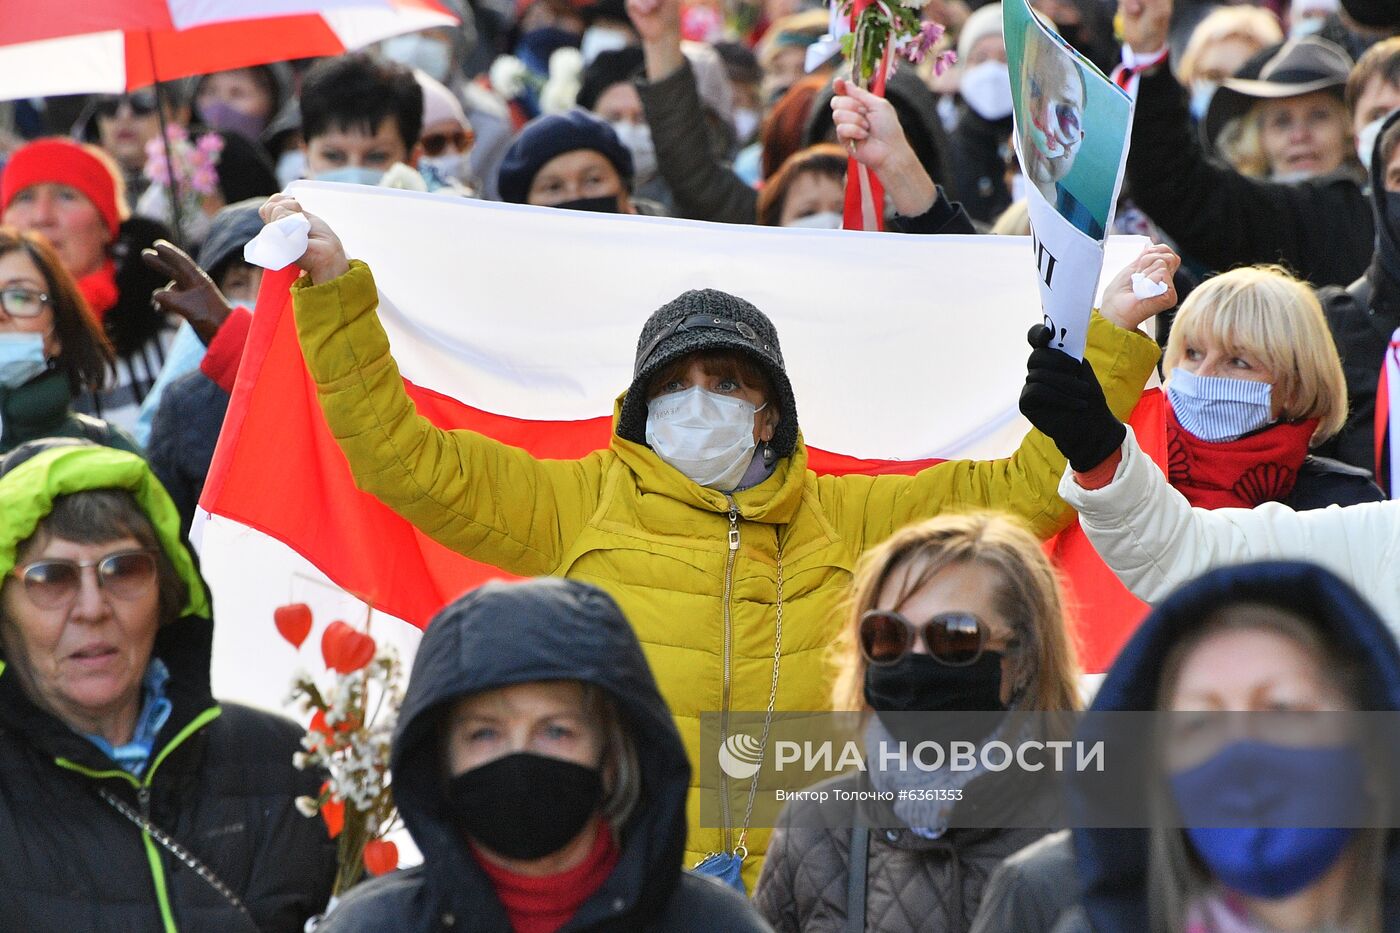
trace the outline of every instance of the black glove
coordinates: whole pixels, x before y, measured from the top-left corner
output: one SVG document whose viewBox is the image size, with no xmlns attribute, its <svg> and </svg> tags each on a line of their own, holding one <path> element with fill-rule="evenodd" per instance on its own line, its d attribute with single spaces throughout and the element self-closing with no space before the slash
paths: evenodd
<svg viewBox="0 0 1400 933">
<path fill-rule="evenodd" d="M 1076 472 L 1087 472 L 1098 466 L 1123 444 L 1127 430 L 1109 408 L 1101 387 L 1088 360 L 1076 361 L 1073 357 L 1047 346 L 1054 332 L 1043 325 L 1035 325 L 1027 335 L 1033 349 L 1027 363 L 1028 375 L 1019 402 L 1020 412 L 1038 429 L 1051 438 Z"/>
</svg>

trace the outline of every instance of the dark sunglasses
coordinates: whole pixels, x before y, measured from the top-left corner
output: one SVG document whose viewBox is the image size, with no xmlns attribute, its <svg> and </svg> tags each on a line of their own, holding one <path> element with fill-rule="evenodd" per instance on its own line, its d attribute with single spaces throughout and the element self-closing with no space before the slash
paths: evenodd
<svg viewBox="0 0 1400 933">
<path fill-rule="evenodd" d="M 473 135 L 461 129 L 451 132 L 437 133 L 421 136 L 420 141 L 426 155 L 430 157 L 441 156 L 450 143 L 458 152 L 465 152 L 470 149 L 474 141 Z"/>
<path fill-rule="evenodd" d="M 980 659 L 988 639 L 988 629 L 977 616 L 969 613 L 952 612 L 937 614 L 920 626 L 916 626 L 900 613 L 892 610 L 870 610 L 862 615 L 859 628 L 860 649 L 869 664 L 886 665 L 898 662 L 914 648 L 916 638 L 921 636 L 930 655 L 937 661 L 948 666 L 967 666 Z"/>
<path fill-rule="evenodd" d="M 130 550 L 113 553 L 95 560 L 85 561 L 51 558 L 32 562 L 12 571 L 13 575 L 22 582 L 26 595 L 37 608 L 48 610 L 64 608 L 76 598 L 81 586 L 82 573 L 87 568 L 95 568 L 98 585 L 106 593 L 119 600 L 131 600 L 144 595 L 155 580 L 157 568 L 154 552 L 147 550 Z"/>
<path fill-rule="evenodd" d="M 95 113 L 105 118 L 111 118 L 116 115 L 122 103 L 127 103 L 135 116 L 141 117 L 148 116 L 156 112 L 157 102 L 155 95 L 151 93 L 137 93 L 129 95 L 117 95 L 100 98 L 94 105 Z"/>
</svg>

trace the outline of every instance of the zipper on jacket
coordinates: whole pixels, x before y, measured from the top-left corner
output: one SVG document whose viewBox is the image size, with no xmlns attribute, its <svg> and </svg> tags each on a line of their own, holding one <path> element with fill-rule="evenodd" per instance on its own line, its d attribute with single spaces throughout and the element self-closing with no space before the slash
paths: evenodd
<svg viewBox="0 0 1400 933">
<path fill-rule="evenodd" d="M 728 737 L 731 694 L 732 648 L 732 623 L 731 602 L 734 568 L 740 544 L 739 515 L 736 501 L 727 493 L 725 499 L 729 505 L 728 551 L 725 565 L 722 608 L 723 624 L 722 681 L 722 704 L 719 742 L 722 748 Z M 724 851 L 732 851 L 732 834 L 728 776 L 720 768 L 721 800 Z"/>
<path fill-rule="evenodd" d="M 141 815 L 149 821 L 150 790 L 154 775 L 159 766 L 175 748 L 222 713 L 221 707 L 215 706 L 202 712 L 183 728 L 155 757 L 141 780 L 123 769 L 96 771 L 65 758 L 54 759 L 57 766 L 94 779 L 121 778 L 136 788 Z M 142 829 L 142 840 L 151 873 L 164 933 L 179 933 L 170 902 L 164 868 L 158 849 L 150 834 Z"/>
</svg>

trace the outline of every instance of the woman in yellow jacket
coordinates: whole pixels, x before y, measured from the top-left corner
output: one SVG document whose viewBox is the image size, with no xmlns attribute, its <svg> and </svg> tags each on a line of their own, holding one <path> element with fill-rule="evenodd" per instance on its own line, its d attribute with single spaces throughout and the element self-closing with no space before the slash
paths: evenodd
<svg viewBox="0 0 1400 933">
<path fill-rule="evenodd" d="M 1033 431 L 1012 457 L 992 462 L 948 461 L 911 476 L 819 476 L 810 470 L 775 330 L 765 314 L 741 299 L 713 290 L 688 292 L 652 314 L 639 339 L 634 381 L 617 403 L 610 446 L 577 460 L 538 460 L 524 451 L 469 431 L 442 431 L 417 413 L 403 386 L 377 313 L 377 292 L 368 266 L 350 260 L 326 223 L 310 214 L 310 243 L 298 264 L 308 272 L 293 288 L 296 329 L 328 424 L 346 456 L 357 484 L 447 547 L 516 575 L 562 575 L 596 584 L 615 597 L 636 630 L 695 767 L 688 807 L 690 863 L 715 853 L 762 854 L 769 834 L 743 825 L 750 785 L 739 786 L 699 757 L 701 712 L 825 710 L 830 702 L 829 649 L 841 631 L 841 604 L 859 554 L 905 525 L 951 509 L 997 508 L 1015 513 L 1044 538 L 1060 530 L 1073 514 L 1055 494 L 1066 463 L 1050 440 Z M 1115 415 L 1127 418 L 1158 357 L 1157 345 L 1142 334 L 1094 316 L 1087 351 Z M 701 827 L 701 790 L 717 794 L 724 827 Z M 293 198 L 279 194 L 262 209 L 267 223 L 302 209 Z M 1160 306 L 1134 302 L 1126 299 L 1139 322 Z M 742 876 L 752 886 L 762 858 L 747 859 Z M 1169 275 L 1148 254 L 1134 266 Z"/>
</svg>

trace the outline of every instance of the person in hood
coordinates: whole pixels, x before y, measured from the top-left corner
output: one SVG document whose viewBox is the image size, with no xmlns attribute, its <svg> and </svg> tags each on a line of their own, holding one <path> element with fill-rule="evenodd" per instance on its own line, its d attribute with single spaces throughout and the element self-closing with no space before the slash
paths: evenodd
<svg viewBox="0 0 1400 933">
<path fill-rule="evenodd" d="M 147 465 L 135 454 L 74 440 L 45 440 L 21 446 L 0 460 L 0 785 L 0 836 L 11 854 L 0 869 L 0 913 L 7 927 L 40 933 L 203 930 L 294 933 L 325 906 L 335 874 L 335 848 L 322 821 L 298 815 L 293 800 L 317 793 L 324 776 L 292 766 L 305 730 L 282 717 L 217 700 L 210 694 L 209 667 L 212 633 L 210 595 L 179 535 L 179 516 Z"/>
<path fill-rule="evenodd" d="M 1137 767 L 1138 782 L 1157 802 L 1157 812 L 1176 816 L 1144 829 L 1079 828 L 1055 835 L 1009 861 L 994 876 L 975 929 L 979 931 L 1092 930 L 1102 933 L 1297 930 L 1383 930 L 1400 923 L 1400 895 L 1388 881 L 1400 852 L 1384 812 L 1394 804 L 1395 743 L 1363 720 L 1348 737 L 1339 721 L 1345 712 L 1400 710 L 1400 657 L 1393 636 L 1364 597 L 1327 570 L 1309 563 L 1267 562 L 1214 570 L 1182 586 L 1151 613 L 1119 655 L 1096 695 L 1086 726 L 1099 714 L 1154 710 L 1185 715 L 1166 720 L 1170 743 Z M 1072 772 L 1068 782 L 1071 809 L 1086 816 L 1113 793 L 1101 776 Z M 1285 828 L 1287 814 L 1310 813 L 1308 826 Z M 1228 714 L 1250 714 L 1248 738 L 1231 730 L 1245 719 Z M 1218 720 L 1201 720 L 1200 709 L 1226 715 Z M 1325 828 L 1322 816 L 1336 817 L 1337 828 Z M 991 889 L 1007 896 L 993 903 Z M 1114 780 L 1134 780 L 1120 770 Z"/>
<path fill-rule="evenodd" d="M 869 771 L 822 781 L 812 792 L 887 793 L 894 801 L 868 823 L 856 831 L 851 822 L 824 829 L 819 811 L 830 806 L 804 797 L 787 805 L 777 821 L 754 902 L 778 931 L 812 933 L 873 929 L 886 933 L 966 930 L 981 898 L 983 882 L 1001 860 L 1036 839 L 1044 830 L 1025 828 L 989 829 L 960 824 L 960 816 L 1013 793 L 1008 772 L 881 768 L 882 750 L 899 742 L 1013 742 L 1031 714 L 1079 709 L 1079 670 L 1056 575 L 1036 538 L 1016 522 L 995 514 L 941 517 L 904 529 L 868 553 L 853 583 L 852 607 L 840 652 L 835 707 L 866 713 L 864 736 Z M 1015 804 L 1022 817 L 1003 824 L 1027 828 L 1058 807 L 1058 788 L 1050 782 L 1039 782 Z M 852 866 L 851 851 L 865 844 L 864 878 Z M 849 891 L 863 890 L 863 916 L 853 916 Z M 1067 718 L 1058 732 L 1043 738 L 1067 740 L 1071 728 Z M 978 711 L 977 717 L 958 716 L 959 711 Z M 928 792 L 929 799 L 915 799 L 914 791 Z"/>
<path fill-rule="evenodd" d="M 110 344 L 93 319 L 73 279 L 48 241 L 40 235 L 0 226 L 0 455 L 36 438 L 62 436 L 83 438 L 139 454 L 141 447 L 128 433 L 99 419 L 73 411 L 73 402 L 82 392 L 101 390 L 113 358 Z"/>
<path fill-rule="evenodd" d="M 1381 375 L 1393 335 L 1400 326 L 1400 108 L 1381 121 L 1383 132 L 1377 132 L 1370 160 L 1370 194 L 1375 213 L 1377 237 L 1374 257 L 1362 276 L 1345 288 L 1332 286 L 1319 291 L 1319 299 L 1342 356 L 1350 408 L 1348 420 L 1326 452 L 1354 466 L 1374 471 L 1378 481 L 1395 494 L 1389 446 L 1388 415 L 1377 447 L 1376 410 L 1379 404 L 1389 411 L 1389 397 L 1379 398 Z M 1400 77 L 1400 38 L 1375 46 L 1373 52 L 1393 43 L 1397 73 Z"/>
<path fill-rule="evenodd" d="M 697 746 L 701 710 L 822 709 L 830 703 L 825 653 L 840 632 L 834 615 L 859 554 L 906 524 L 951 509 L 999 507 L 1026 518 L 1041 537 L 1057 532 L 1068 515 L 1049 492 L 1062 470 L 1062 460 L 1034 433 L 1009 460 L 943 462 L 911 476 L 817 476 L 810 468 L 776 327 L 766 314 L 741 298 L 713 289 L 687 291 L 650 314 L 638 338 L 633 379 L 617 402 L 609 446 L 578 460 L 543 460 L 470 431 L 440 432 L 418 415 L 397 374 L 377 312 L 377 293 L 369 267 L 349 260 L 335 233 L 319 218 L 309 214 L 309 248 L 298 262 L 307 273 L 292 289 L 299 338 L 328 423 L 341 444 L 357 483 L 447 547 L 518 575 L 559 575 L 597 582 L 619 600 L 649 653 L 662 690 L 691 748 Z M 1127 416 L 1157 358 L 1155 342 L 1131 328 L 1153 311 L 1130 298 L 1126 306 L 1105 302 L 1124 328 L 1096 316 L 1090 327 L 1088 356 L 1106 377 L 1115 410 Z M 745 827 L 732 824 L 722 829 L 691 826 L 690 863 L 712 853 L 736 854 Z M 268 223 L 302 210 L 295 199 L 279 194 L 262 211 Z M 766 832 L 748 833 L 747 850 L 760 857 Z M 743 863 L 746 882 L 753 884 L 761 857 Z"/>
<path fill-rule="evenodd" d="M 317 927 L 323 933 L 465 929 L 482 933 L 597 931 L 758 933 L 768 929 L 742 897 L 715 881 L 682 871 L 690 764 L 633 631 L 615 602 L 598 587 L 572 580 L 541 578 L 517 583 L 492 582 L 447 605 L 433 618 L 419 646 L 393 738 L 391 765 L 398 810 L 424 859 L 422 865 L 359 885 Z"/>
<path fill-rule="evenodd" d="M 1281 263 L 1315 286 L 1348 285 L 1363 273 L 1373 252 L 1375 231 L 1370 203 L 1357 180 L 1342 174 L 1291 182 L 1252 179 L 1206 157 L 1191 119 L 1186 95 L 1166 66 L 1173 0 L 1146 0 L 1130 3 L 1119 1 L 1127 58 L 1135 62 L 1138 90 L 1125 178 L 1135 202 L 1175 243 L 1184 256 L 1217 271 L 1244 264 Z M 1382 73 L 1364 73 L 1357 67 L 1349 77 L 1345 95 L 1351 110 L 1353 137 L 1359 139 L 1370 118 L 1363 120 L 1360 101 L 1367 101 L 1366 110 L 1389 98 L 1400 106 L 1400 86 L 1392 87 Z M 1298 46 L 1323 41 L 1312 37 L 1286 43 L 1277 55 L 1280 60 L 1296 57 Z"/>
</svg>

